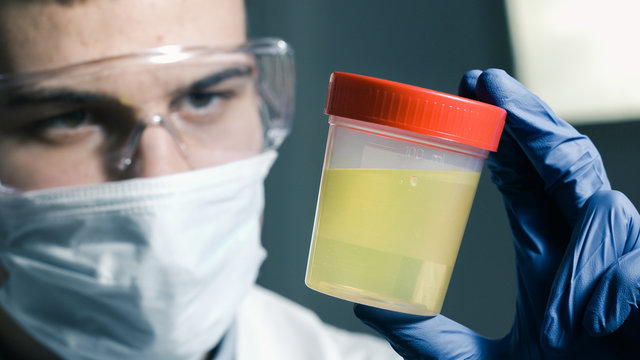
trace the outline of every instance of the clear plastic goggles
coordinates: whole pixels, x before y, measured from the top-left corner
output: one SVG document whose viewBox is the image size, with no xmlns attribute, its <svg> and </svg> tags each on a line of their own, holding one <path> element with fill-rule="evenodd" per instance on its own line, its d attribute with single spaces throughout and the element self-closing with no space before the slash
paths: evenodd
<svg viewBox="0 0 640 360">
<path fill-rule="evenodd" d="M 200 47 L 165 46 L 127 55 L 93 61 L 52 70 L 0 76 L 0 181 L 7 182 L 14 170 L 21 174 L 38 163 L 52 172 L 95 171 L 103 172 L 105 181 L 140 176 L 136 174 L 143 136 L 152 128 L 161 129 L 162 136 L 168 138 L 190 169 L 203 168 L 241 159 L 279 146 L 290 129 L 294 100 L 294 70 L 292 49 L 280 39 L 259 39 L 231 49 Z M 20 184 L 8 182 L 10 186 L 21 188 Z"/>
</svg>

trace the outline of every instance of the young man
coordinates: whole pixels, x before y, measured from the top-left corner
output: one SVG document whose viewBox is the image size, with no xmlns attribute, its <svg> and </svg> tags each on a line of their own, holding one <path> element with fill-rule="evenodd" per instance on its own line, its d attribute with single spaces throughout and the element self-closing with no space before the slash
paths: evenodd
<svg viewBox="0 0 640 360">
<path fill-rule="evenodd" d="M 321 323 L 311 312 L 254 285 L 254 281 L 265 252 L 258 241 L 263 199 L 262 182 L 287 131 L 292 104 L 293 80 L 291 51 L 282 40 L 247 41 L 243 0 L 31 0 L 1 1 L 0 6 L 0 73 L 6 74 L 0 80 L 0 235 L 0 359 L 301 359 L 398 358 L 389 345 L 380 340 L 335 329 Z"/>
<path fill-rule="evenodd" d="M 247 41 L 242 0 L 7 0 L 0 2 L 0 88 L 0 357 L 4 359 L 370 359 L 398 358 L 387 344 L 363 335 L 350 334 L 322 324 L 313 314 L 253 284 L 264 253 L 259 240 L 263 180 L 287 129 L 293 89 L 290 49 L 280 40 Z M 637 322 L 640 216 L 625 196 L 612 190 L 594 144 L 556 116 L 543 102 L 502 71 L 469 72 L 462 80 L 461 95 L 504 107 L 509 112 L 499 150 L 486 161 L 503 196 L 514 233 L 519 287 L 514 330 L 502 340 L 489 340 L 444 317 L 414 317 L 358 306 L 355 313 L 385 336 L 405 358 L 563 359 L 568 358 L 637 358 Z"/>
</svg>

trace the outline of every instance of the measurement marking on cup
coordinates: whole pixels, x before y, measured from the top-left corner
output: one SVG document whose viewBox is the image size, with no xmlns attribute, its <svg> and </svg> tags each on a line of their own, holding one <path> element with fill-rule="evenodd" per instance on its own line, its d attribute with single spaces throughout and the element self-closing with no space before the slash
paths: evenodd
<svg viewBox="0 0 640 360">
<path fill-rule="evenodd" d="M 407 147 L 406 150 L 406 157 L 410 159 L 421 160 L 424 158 L 424 149 L 422 149 L 414 147 Z"/>
</svg>

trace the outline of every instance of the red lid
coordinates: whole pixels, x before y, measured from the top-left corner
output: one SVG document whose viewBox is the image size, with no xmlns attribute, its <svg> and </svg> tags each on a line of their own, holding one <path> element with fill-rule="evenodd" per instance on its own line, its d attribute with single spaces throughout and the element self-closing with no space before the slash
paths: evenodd
<svg viewBox="0 0 640 360">
<path fill-rule="evenodd" d="M 404 84 L 361 75 L 339 72 L 333 72 L 330 79 L 325 110 L 326 114 L 381 124 L 441 138 L 493 151 L 497 149 L 506 116 L 505 109 L 484 103 L 444 93 Z"/>
</svg>

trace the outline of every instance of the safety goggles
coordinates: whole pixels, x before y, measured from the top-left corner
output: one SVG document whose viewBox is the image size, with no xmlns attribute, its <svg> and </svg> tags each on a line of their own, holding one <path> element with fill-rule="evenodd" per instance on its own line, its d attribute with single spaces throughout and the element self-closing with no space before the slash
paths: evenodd
<svg viewBox="0 0 640 360">
<path fill-rule="evenodd" d="M 280 39 L 260 39 L 232 48 L 165 46 L 127 55 L 87 62 L 45 71 L 0 76 L 0 166 L 11 166 L 11 171 L 26 171 L 35 164 L 54 173 L 68 171 L 102 171 L 106 181 L 135 177 L 144 136 L 152 128 L 161 130 L 162 136 L 168 138 L 190 169 L 209 167 L 244 158 L 279 146 L 290 129 L 294 100 L 294 70 L 292 49 Z M 8 170 L 0 170 L 0 181 L 4 181 Z M 19 188 L 21 184 L 9 184 Z"/>
</svg>

